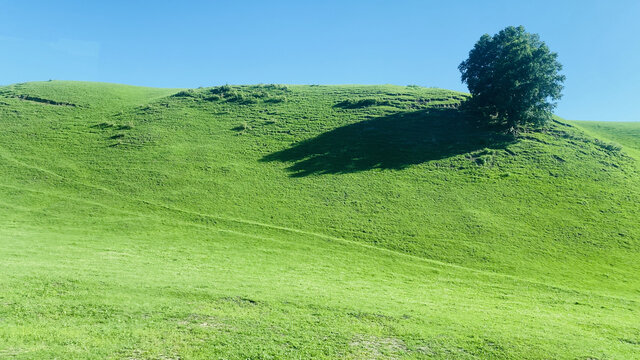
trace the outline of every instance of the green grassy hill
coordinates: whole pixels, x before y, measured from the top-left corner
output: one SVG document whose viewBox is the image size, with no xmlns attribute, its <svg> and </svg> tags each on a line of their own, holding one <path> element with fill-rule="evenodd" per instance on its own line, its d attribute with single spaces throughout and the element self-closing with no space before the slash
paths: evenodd
<svg viewBox="0 0 640 360">
<path fill-rule="evenodd" d="M 640 127 L 633 125 L 555 121 L 547 131 L 525 133 L 516 140 L 477 129 L 455 109 L 465 94 L 439 89 L 392 86 L 229 86 L 189 90 L 144 88 L 109 84 L 52 81 L 0 87 L 0 358 L 251 359 L 306 358 L 450 358 L 461 359 L 510 358 L 625 359 L 640 358 L 640 172 Z"/>
<path fill-rule="evenodd" d="M 640 122 L 607 122 L 585 121 L 574 121 L 572 122 L 589 133 L 600 138 L 606 138 L 624 146 L 627 152 L 635 153 L 633 154 L 638 156 L 640 149 Z"/>
</svg>

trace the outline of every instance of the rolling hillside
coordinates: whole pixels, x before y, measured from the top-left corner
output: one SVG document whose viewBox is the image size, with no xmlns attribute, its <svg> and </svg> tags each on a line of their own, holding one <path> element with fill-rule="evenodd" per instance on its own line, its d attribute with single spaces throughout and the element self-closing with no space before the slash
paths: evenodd
<svg viewBox="0 0 640 360">
<path fill-rule="evenodd" d="M 625 359 L 640 358 L 640 206 L 640 128 L 634 125 L 556 121 L 545 131 L 523 133 L 517 140 L 474 127 L 455 107 L 467 95 L 447 90 L 396 86 L 227 86 L 187 90 L 145 88 L 108 84 L 54 81 L 11 85 L 0 89 L 0 358 L 260 359 L 293 358 L 510 358 Z"/>
<path fill-rule="evenodd" d="M 576 125 L 595 136 L 602 138 L 607 138 L 624 146 L 627 152 L 635 152 L 640 151 L 640 122 L 607 122 L 585 121 L 573 121 Z"/>
</svg>

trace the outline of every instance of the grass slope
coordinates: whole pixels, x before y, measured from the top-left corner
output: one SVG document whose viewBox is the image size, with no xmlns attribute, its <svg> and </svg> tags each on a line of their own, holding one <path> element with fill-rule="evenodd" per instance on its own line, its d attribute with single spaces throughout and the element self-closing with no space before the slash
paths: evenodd
<svg viewBox="0 0 640 360">
<path fill-rule="evenodd" d="M 637 358 L 640 351 L 640 253 L 638 139 L 619 127 L 589 128 L 582 123 L 555 122 L 547 131 L 526 133 L 517 141 L 473 128 L 454 108 L 467 95 L 446 90 L 392 86 L 245 86 L 182 90 L 140 88 L 120 85 L 53 81 L 0 87 L 0 123 L 0 357 L 31 358 L 433 358 Z M 610 139 L 625 145 L 621 151 L 608 143 Z"/>
<path fill-rule="evenodd" d="M 631 152 L 638 155 L 640 151 L 640 122 L 607 122 L 585 121 L 573 121 L 573 123 L 588 132 L 602 138 L 606 138 L 625 147 L 626 151 Z"/>
</svg>

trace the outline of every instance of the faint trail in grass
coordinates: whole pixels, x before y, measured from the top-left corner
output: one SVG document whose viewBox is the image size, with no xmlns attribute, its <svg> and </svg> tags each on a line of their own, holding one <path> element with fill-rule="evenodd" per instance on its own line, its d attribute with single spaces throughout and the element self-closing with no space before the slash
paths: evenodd
<svg viewBox="0 0 640 360">
<path fill-rule="evenodd" d="M 170 211 L 214 219 L 234 222 L 316 237 L 335 242 L 339 242 L 353 246 L 361 247 L 395 256 L 413 260 L 430 269 L 448 268 L 476 273 L 484 276 L 505 278 L 517 282 L 527 283 L 567 292 L 586 293 L 612 299 L 634 303 L 639 301 L 618 296 L 595 293 L 595 294 L 585 290 L 569 288 L 539 281 L 496 272 L 466 267 L 459 265 L 421 257 L 342 238 L 329 235 L 264 223 L 250 220 L 198 213 L 175 208 L 139 199 L 127 197 L 118 193 L 104 189 L 110 193 L 124 198 L 144 203 L 144 204 L 163 208 Z M 276 239 L 271 237 L 257 235 L 210 225 L 199 224 L 192 221 L 186 221 L 161 217 L 120 209 L 97 202 L 49 192 L 18 187 L 0 183 L 0 187 L 10 188 L 16 190 L 31 192 L 101 207 L 113 211 L 132 216 L 142 217 L 159 222 L 169 222 L 177 225 L 190 226 L 208 230 L 248 237 L 253 239 L 286 244 L 291 242 Z M 81 184 L 89 187 L 91 185 Z"/>
<path fill-rule="evenodd" d="M 63 177 L 49 170 L 36 166 L 28 164 L 19 160 L 12 156 L 8 153 L 4 149 L 0 147 L 0 156 L 23 167 L 42 172 L 55 177 L 67 180 Z"/>
<path fill-rule="evenodd" d="M 0 184 L 0 187 L 21 191 L 30 192 L 38 194 L 81 203 L 88 205 L 101 207 L 106 209 L 112 211 L 126 215 L 148 219 L 162 223 L 169 221 L 165 218 L 126 210 L 114 207 L 97 202 L 56 193 L 31 189 L 4 184 Z M 281 243 L 287 243 L 287 242 L 268 237 L 227 229 L 216 227 L 209 225 L 198 224 L 190 221 L 184 221 L 175 219 L 171 219 L 169 222 L 176 225 L 180 225 L 196 227 L 204 229 L 235 234 L 261 240 L 268 240 Z M 19 210 L 42 213 L 41 211 L 29 209 L 23 207 Z"/>
<path fill-rule="evenodd" d="M 434 265 L 472 272 L 479 274 L 501 277 L 517 281 L 529 283 L 565 291 L 584 292 L 588 290 L 579 290 L 551 284 L 535 280 L 497 272 L 473 268 L 418 256 L 394 250 L 334 236 L 315 232 L 239 218 L 219 215 L 198 213 L 194 211 L 186 210 L 146 200 L 124 195 L 105 187 L 86 183 L 64 177 L 50 170 L 23 162 L 6 153 L 4 149 L 0 148 L 0 156 L 17 164 L 55 177 L 70 183 L 107 193 L 127 200 L 144 204 L 148 206 L 162 209 L 187 215 L 216 220 L 233 222 L 314 237 L 322 239 L 361 247 Z M 222 228 L 199 224 L 189 221 L 182 221 L 175 219 L 168 220 L 164 218 L 154 217 L 147 214 L 138 213 L 112 207 L 98 202 L 76 198 L 65 195 L 49 194 L 63 198 L 105 208 L 132 216 L 139 216 L 154 219 L 158 221 L 169 221 L 179 224 L 192 226 L 240 235 L 258 239 L 286 243 L 275 239 Z M 605 297 L 634 302 L 637 300 L 603 294 L 597 294 Z M 22 190 L 39 192 L 37 190 L 22 189 Z M 0 184 L 0 186 L 9 187 L 13 186 Z M 21 190 L 18 186 L 12 188 Z M 46 192 L 39 193 L 47 194 Z"/>
</svg>

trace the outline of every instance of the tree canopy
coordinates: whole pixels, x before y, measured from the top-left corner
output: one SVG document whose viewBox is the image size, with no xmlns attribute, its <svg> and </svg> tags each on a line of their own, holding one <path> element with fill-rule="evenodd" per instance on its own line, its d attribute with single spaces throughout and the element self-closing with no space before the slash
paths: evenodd
<svg viewBox="0 0 640 360">
<path fill-rule="evenodd" d="M 466 83 L 472 96 L 466 105 L 486 121 L 498 124 L 514 131 L 520 126 L 528 124 L 541 125 L 550 120 L 557 101 L 561 98 L 565 76 L 559 73 L 563 67 L 557 60 L 557 54 L 550 51 L 546 44 L 540 40 L 539 35 L 526 32 L 523 26 L 516 27 L 510 26 L 492 36 L 484 34 L 469 53 L 469 57 L 459 65 L 462 82 Z"/>
</svg>

